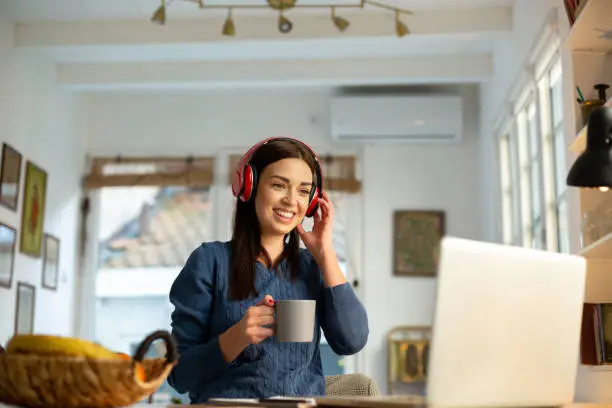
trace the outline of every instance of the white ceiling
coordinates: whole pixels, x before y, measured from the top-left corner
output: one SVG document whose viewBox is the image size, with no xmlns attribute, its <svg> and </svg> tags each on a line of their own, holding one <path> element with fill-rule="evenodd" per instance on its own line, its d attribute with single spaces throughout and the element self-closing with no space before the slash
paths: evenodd
<svg viewBox="0 0 612 408">
<path fill-rule="evenodd" d="M 411 34 L 401 38 L 394 36 L 394 13 L 378 8 L 344 10 L 341 14 L 352 23 L 347 31 L 341 34 L 330 24 L 329 9 L 293 9 L 287 15 L 295 23 L 291 34 L 280 34 L 277 29 L 277 15 L 266 8 L 250 14 L 242 10 L 234 11 L 237 37 L 224 37 L 220 33 L 226 12 L 222 9 L 200 10 L 194 1 L 174 0 L 168 7 L 166 27 L 153 24 L 148 21 L 161 0 L 0 0 L 0 13 L 16 23 L 14 40 L 16 48 L 25 52 L 42 54 L 57 62 L 60 82 L 64 86 L 81 89 L 159 88 L 214 88 L 221 84 L 247 86 L 294 84 L 346 85 L 478 82 L 486 80 L 492 69 L 489 57 L 498 39 L 512 30 L 512 0 L 375 0 L 382 3 L 414 11 L 413 16 L 402 15 L 402 19 L 410 28 Z M 204 0 L 206 4 L 265 4 L 265 0 Z M 356 3 L 360 0 L 298 0 L 301 4 Z M 228 63 L 228 74 L 217 64 Z M 372 76 L 366 74 L 366 66 L 372 66 Z M 362 70 L 355 72 L 356 63 Z"/>
</svg>

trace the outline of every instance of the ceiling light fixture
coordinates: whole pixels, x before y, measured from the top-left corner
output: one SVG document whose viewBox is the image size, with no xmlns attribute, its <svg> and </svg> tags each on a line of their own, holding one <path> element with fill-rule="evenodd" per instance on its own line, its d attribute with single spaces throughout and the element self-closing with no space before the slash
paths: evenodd
<svg viewBox="0 0 612 408">
<path fill-rule="evenodd" d="M 279 16 L 278 27 L 279 31 L 284 34 L 289 33 L 292 29 L 293 25 L 291 21 L 282 14 L 282 9 L 281 12 Z"/>
<path fill-rule="evenodd" d="M 193 3 L 197 4 L 200 9 L 228 9 L 230 15 L 226 20 L 221 31 L 223 35 L 234 36 L 235 32 L 234 22 L 231 18 L 231 9 L 242 9 L 271 8 L 280 12 L 278 23 L 278 28 L 280 32 L 285 34 L 290 32 L 293 28 L 293 24 L 282 12 L 294 8 L 331 8 L 331 20 L 333 24 L 340 32 L 344 32 L 350 25 L 349 21 L 342 17 L 336 16 L 336 8 L 359 8 L 363 9 L 365 5 L 368 5 L 388 10 L 395 13 L 395 32 L 398 37 L 402 37 L 410 33 L 410 31 L 405 23 L 400 20 L 400 15 L 405 14 L 412 15 L 411 11 L 392 6 L 373 0 L 362 0 L 358 3 L 350 4 L 343 3 L 339 4 L 298 4 L 296 0 L 266 0 L 266 2 L 261 4 L 234 4 L 228 5 L 212 4 L 208 4 L 203 0 L 161 0 L 161 4 L 154 13 L 151 19 L 152 22 L 162 25 L 166 23 L 166 13 L 167 9 L 173 1 L 180 1 Z"/>
</svg>

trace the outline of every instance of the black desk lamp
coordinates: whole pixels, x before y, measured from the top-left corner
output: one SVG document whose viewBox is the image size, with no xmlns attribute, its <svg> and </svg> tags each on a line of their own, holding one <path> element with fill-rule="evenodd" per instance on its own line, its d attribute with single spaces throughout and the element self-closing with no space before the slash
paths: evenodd
<svg viewBox="0 0 612 408">
<path fill-rule="evenodd" d="M 597 189 L 601 191 L 609 191 L 612 187 L 612 108 L 606 107 L 601 107 L 596 109 L 590 114 L 587 127 L 587 136 L 586 149 L 576 160 L 569 172 L 566 181 L 569 186 Z"/>
</svg>

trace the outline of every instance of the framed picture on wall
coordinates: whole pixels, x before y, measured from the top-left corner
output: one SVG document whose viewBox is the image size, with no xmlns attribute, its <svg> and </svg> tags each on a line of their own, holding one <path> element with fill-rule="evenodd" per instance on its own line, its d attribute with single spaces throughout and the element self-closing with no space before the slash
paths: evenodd
<svg viewBox="0 0 612 408">
<path fill-rule="evenodd" d="M 22 282 L 17 282 L 17 291 L 15 313 L 15 334 L 32 334 L 34 331 L 35 305 L 36 301 L 36 288 L 32 285 Z"/>
<path fill-rule="evenodd" d="M 436 277 L 438 268 L 440 242 L 445 233 L 445 213 L 441 211 L 421 210 L 403 210 L 394 212 L 393 221 L 393 274 L 397 276 L 415 276 Z"/>
<path fill-rule="evenodd" d="M 2 162 L 0 170 L 0 204 L 11 210 L 15 211 L 17 210 L 20 187 L 21 173 L 22 155 L 12 147 L 6 143 L 3 143 L 2 150 Z"/>
<path fill-rule="evenodd" d="M 60 243 L 59 239 L 49 234 L 44 234 L 43 257 L 42 287 L 48 289 L 57 290 L 59 271 L 59 253 Z"/>
<path fill-rule="evenodd" d="M 13 276 L 17 233 L 16 234 L 16 229 L 6 224 L 0 223 L 0 287 L 11 288 Z"/>
<path fill-rule="evenodd" d="M 24 195 L 22 210 L 22 221 L 20 238 L 20 252 L 37 258 L 41 256 L 44 218 L 46 200 L 47 178 L 47 173 L 42 169 L 30 161 L 26 162 L 26 169 Z"/>
</svg>

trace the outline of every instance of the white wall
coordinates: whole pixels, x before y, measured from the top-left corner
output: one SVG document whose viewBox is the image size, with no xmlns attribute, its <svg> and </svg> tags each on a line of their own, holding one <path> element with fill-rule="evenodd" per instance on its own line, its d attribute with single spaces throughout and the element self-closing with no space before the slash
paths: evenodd
<svg viewBox="0 0 612 408">
<path fill-rule="evenodd" d="M 20 54 L 13 49 L 13 25 L 0 16 L 0 141 L 9 143 L 23 155 L 21 187 L 18 212 L 13 212 L 0 206 L 0 220 L 21 230 L 21 206 L 23 202 L 23 187 L 25 179 L 25 160 L 31 160 L 48 172 L 48 179 L 44 231 L 55 235 L 61 239 L 59 278 L 59 290 L 55 292 L 41 288 L 42 261 L 16 252 L 12 289 L 0 288 L 0 343 L 4 344 L 13 333 L 17 282 L 22 281 L 32 284 L 37 288 L 35 322 L 35 331 L 40 333 L 71 334 L 73 330 L 76 241 L 79 201 L 79 186 L 85 150 L 83 134 L 85 129 L 83 106 L 77 98 L 57 89 L 55 85 L 55 66 L 46 60 Z"/>
<path fill-rule="evenodd" d="M 482 172 L 481 184 L 483 225 L 482 238 L 493 241 L 501 241 L 502 237 L 501 225 L 500 188 L 498 172 L 496 136 L 494 126 L 509 94 L 517 87 L 517 82 L 526 62 L 530 50 L 543 27 L 550 11 L 562 3 L 558 0 L 516 0 L 513 10 L 513 30 L 506 38 L 499 41 L 493 53 L 493 77 L 487 82 L 481 85 L 480 97 L 482 109 L 480 132 L 483 136 L 480 148 L 480 160 Z M 564 19 L 564 13 L 559 16 Z"/>
<path fill-rule="evenodd" d="M 466 238 L 479 239 L 480 219 L 478 151 L 478 123 L 479 107 L 477 90 L 464 91 L 464 140 L 459 145 L 388 147 L 367 147 L 364 157 L 364 236 L 365 300 L 369 314 L 372 336 L 369 341 L 366 352 L 365 372 L 377 380 L 381 389 L 386 389 L 387 352 L 386 333 L 395 326 L 402 325 L 414 326 L 430 325 L 432 321 L 436 287 L 434 279 L 398 277 L 392 276 L 392 215 L 394 210 L 443 210 L 446 214 L 446 234 Z"/>
<path fill-rule="evenodd" d="M 205 93 L 179 94 L 97 94 L 92 101 L 92 115 L 90 127 L 89 152 L 97 154 L 135 154 L 142 155 L 153 154 L 186 155 L 190 154 L 209 155 L 224 150 L 236 149 L 239 153 L 244 147 L 269 136 L 291 136 L 298 137 L 318 148 L 320 153 L 325 153 L 330 146 L 326 135 L 328 119 L 328 90 L 300 91 L 271 90 L 267 91 L 237 92 L 209 91 Z"/>
<path fill-rule="evenodd" d="M 330 142 L 328 108 L 330 92 L 326 90 L 262 91 L 176 95 L 140 95 L 100 94 L 92 97 L 89 147 L 92 154 L 173 154 L 218 155 L 231 151 L 242 151 L 257 140 L 273 135 L 291 135 L 310 143 L 319 153 L 351 151 L 360 158 L 364 189 L 359 202 L 353 201 L 350 205 L 352 224 L 347 235 L 355 238 L 349 243 L 361 283 L 359 289 L 369 313 L 371 332 L 369 344 L 360 356 L 358 370 L 372 376 L 384 390 L 386 382 L 386 346 L 383 339 L 394 324 L 428 324 L 431 320 L 435 284 L 429 279 L 393 278 L 391 270 L 392 235 L 391 222 L 394 209 L 442 209 L 447 212 L 449 233 L 463 237 L 478 238 L 480 226 L 478 194 L 478 91 L 474 88 L 463 90 L 465 111 L 464 141 L 454 146 L 425 146 L 417 145 L 378 147 L 337 146 Z M 219 218 L 227 219 L 232 214 L 227 196 L 221 189 L 215 205 L 222 208 Z M 226 239 L 226 222 L 220 221 L 213 238 Z M 217 167 L 221 174 L 216 179 L 222 184 L 227 177 L 225 163 L 220 162 Z"/>
</svg>

